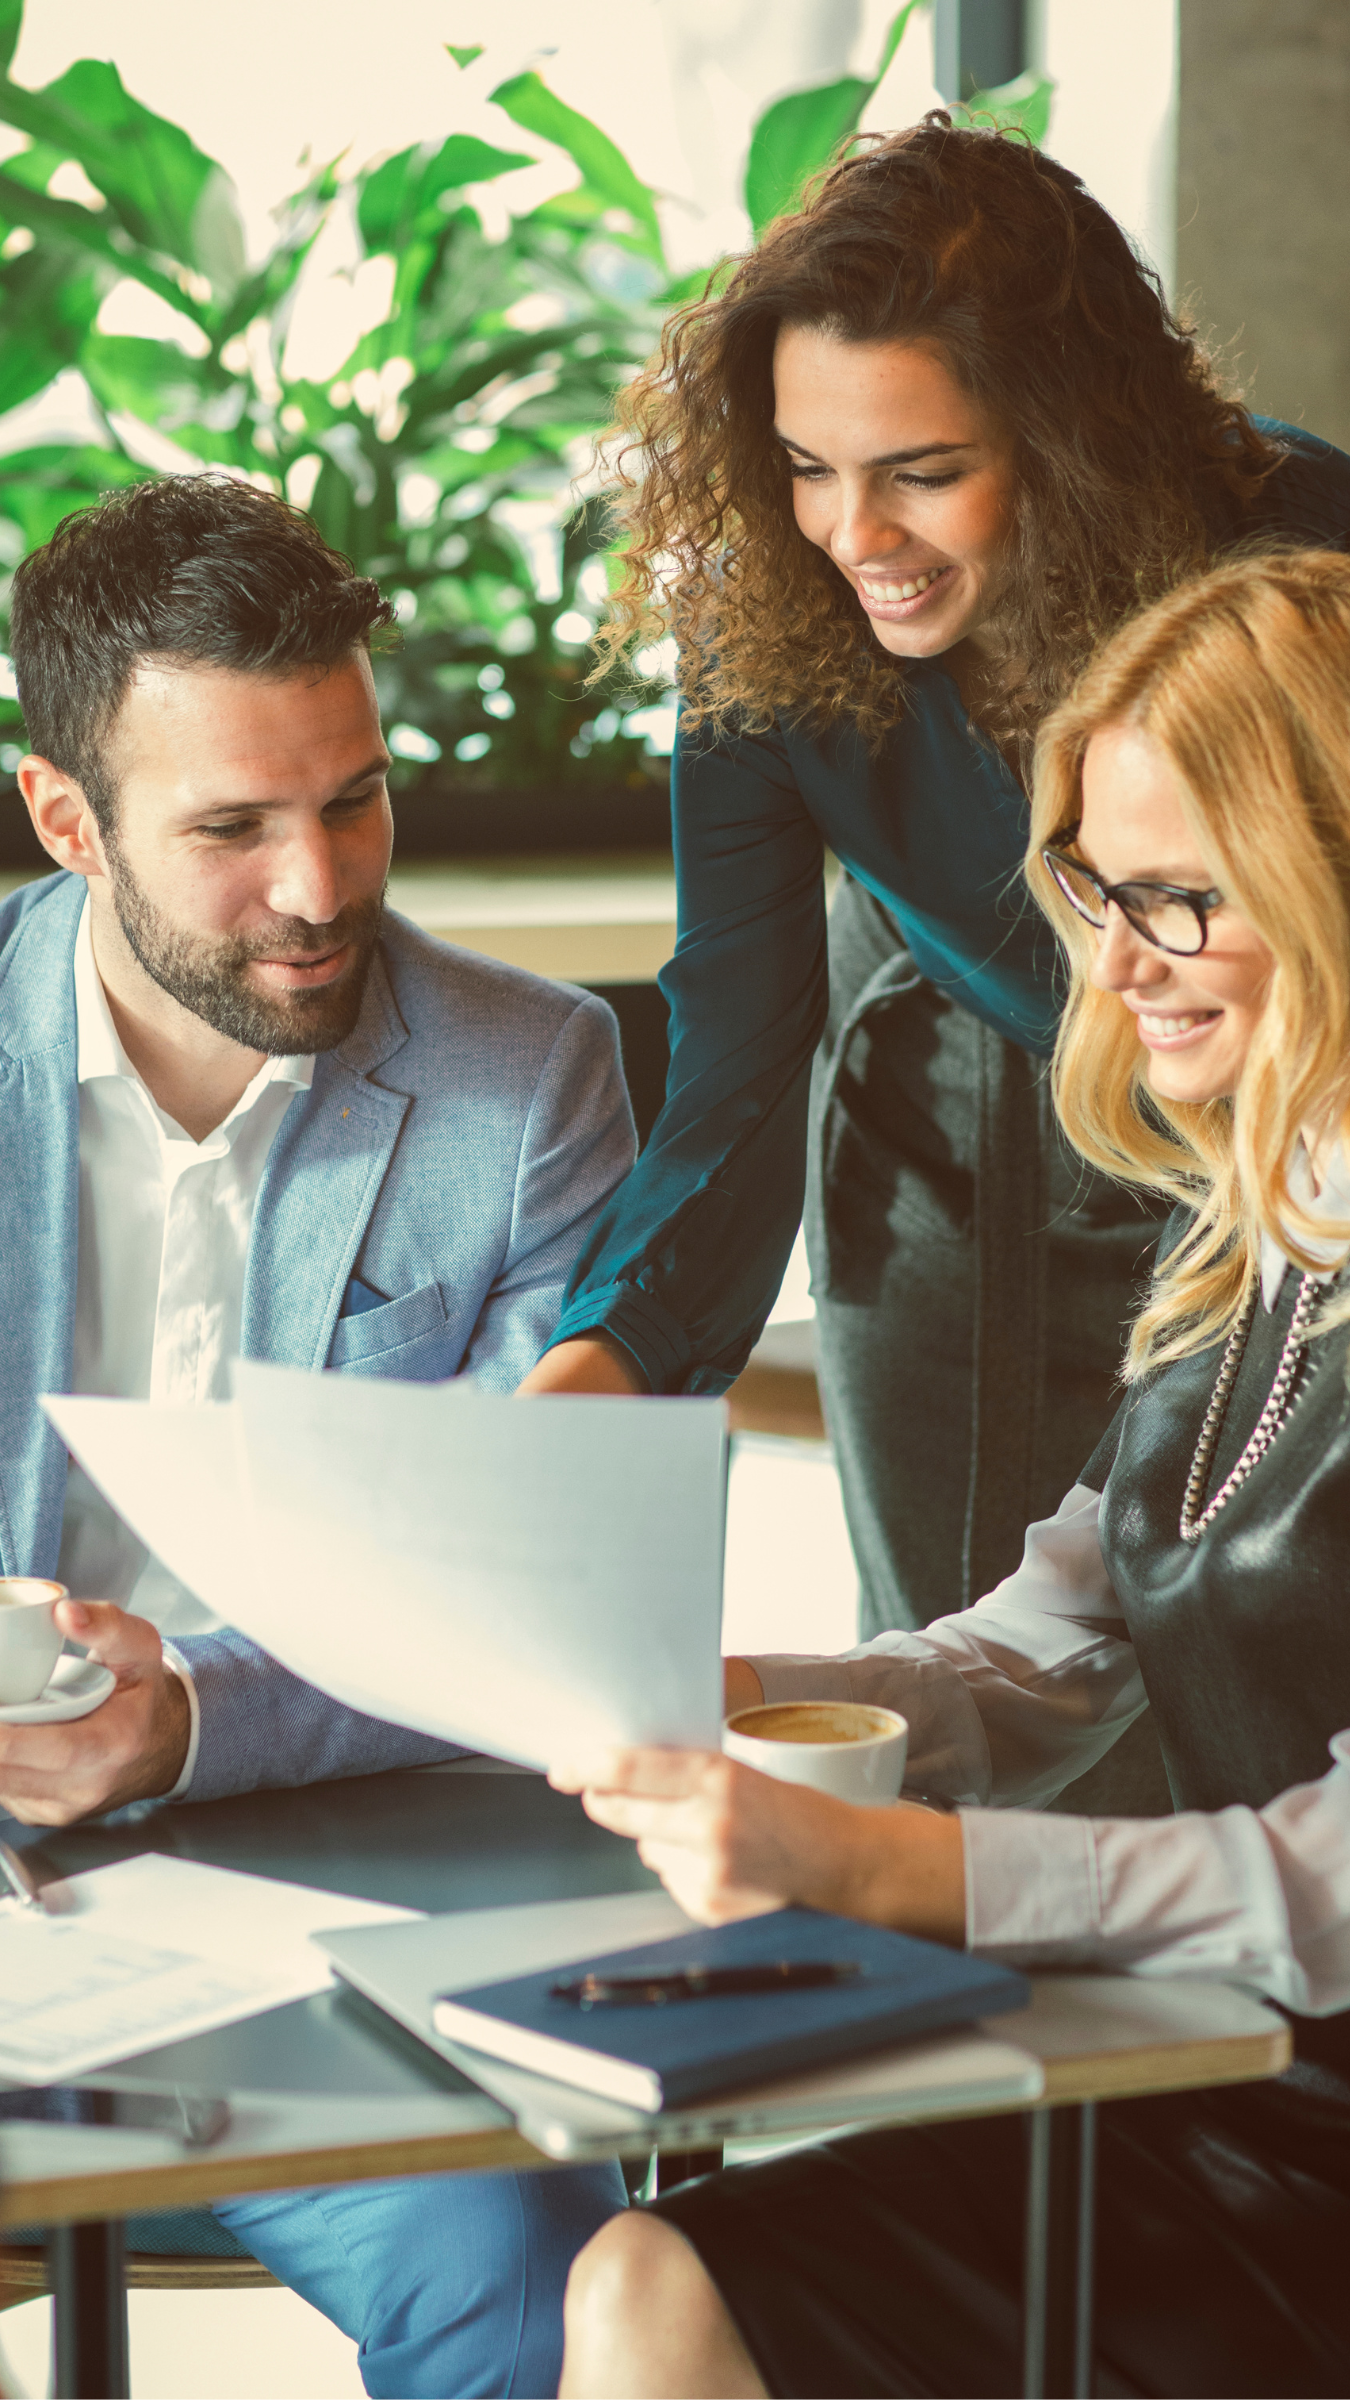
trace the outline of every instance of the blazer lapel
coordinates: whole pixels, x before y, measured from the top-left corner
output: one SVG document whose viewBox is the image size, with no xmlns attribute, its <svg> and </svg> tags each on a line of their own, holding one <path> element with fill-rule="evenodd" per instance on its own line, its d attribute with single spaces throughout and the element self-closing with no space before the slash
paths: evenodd
<svg viewBox="0 0 1350 2400">
<path fill-rule="evenodd" d="M 351 1274 L 411 1099 L 370 1080 L 372 1072 L 405 1045 L 409 1035 L 395 1004 L 381 953 L 377 952 L 357 1028 L 341 1049 L 317 1058 L 312 1089 L 289 1108 L 271 1150 L 258 1196 L 246 1271 L 241 1346 L 244 1355 L 307 1368 L 323 1367 Z"/>
<path fill-rule="evenodd" d="M 4 949 L 0 993 L 0 1441 L 0 1557 L 5 1574 L 53 1574 L 59 1552 L 66 1469 L 66 1452 L 37 1405 L 40 1392 L 67 1390 L 71 1376 L 77 1272 L 79 1140 L 78 1057 L 72 961 L 85 886 L 73 876 L 54 886 L 30 907 Z"/>
</svg>

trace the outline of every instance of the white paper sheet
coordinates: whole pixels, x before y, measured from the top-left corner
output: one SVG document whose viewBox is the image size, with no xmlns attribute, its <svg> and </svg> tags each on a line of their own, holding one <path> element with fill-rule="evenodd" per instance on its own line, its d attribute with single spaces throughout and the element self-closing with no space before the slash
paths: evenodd
<svg viewBox="0 0 1350 2400">
<path fill-rule="evenodd" d="M 129 1525 L 199 1599 L 331 1696 L 381 1718 L 537 1767 L 615 1739 L 716 1746 L 721 1714 L 720 1624 L 725 1476 L 724 1414 L 718 1402 L 558 1398 L 525 1403 L 466 1390 L 314 1374 L 247 1361 L 237 1363 L 234 1403 L 188 1410 L 87 1398 L 52 1398 L 44 1404 L 62 1437 Z"/>
<path fill-rule="evenodd" d="M 331 1980 L 327 1960 L 309 1937 L 317 1931 L 406 1921 L 418 1912 L 150 1853 L 72 1878 L 61 1887 L 61 1913 L 0 1905 L 0 2075 L 28 2084 L 54 2082 L 323 1990 Z"/>
</svg>

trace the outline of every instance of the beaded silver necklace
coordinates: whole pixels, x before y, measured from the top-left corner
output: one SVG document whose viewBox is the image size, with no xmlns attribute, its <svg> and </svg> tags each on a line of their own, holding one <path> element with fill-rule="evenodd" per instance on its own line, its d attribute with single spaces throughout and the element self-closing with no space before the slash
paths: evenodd
<svg viewBox="0 0 1350 2400">
<path fill-rule="evenodd" d="M 1254 1430 L 1232 1470 L 1207 1505 L 1202 1506 L 1209 1472 L 1258 1301 L 1259 1282 L 1229 1335 L 1212 1396 L 1201 1429 L 1183 1499 L 1179 1528 L 1181 1540 L 1194 1543 L 1249 1475 L 1275 1439 L 1292 1410 L 1295 1386 L 1304 1355 L 1306 1334 L 1316 1303 L 1318 1277 L 1304 1274 L 1270 1392 Z"/>
</svg>

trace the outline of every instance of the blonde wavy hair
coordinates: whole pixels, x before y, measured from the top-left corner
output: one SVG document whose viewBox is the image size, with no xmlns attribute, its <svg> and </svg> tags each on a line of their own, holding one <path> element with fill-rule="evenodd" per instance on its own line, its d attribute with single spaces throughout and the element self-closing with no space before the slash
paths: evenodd
<svg viewBox="0 0 1350 2400">
<path fill-rule="evenodd" d="M 1052 1067 L 1056 1107 L 1069 1138 L 1090 1162 L 1118 1179 L 1163 1191 L 1195 1211 L 1194 1222 L 1156 1273 L 1148 1303 L 1131 1330 L 1126 1380 L 1209 1345 L 1232 1325 L 1258 1277 L 1261 1233 L 1271 1232 L 1300 1267 L 1314 1266 L 1313 1240 L 1350 1240 L 1350 1224 L 1317 1226 L 1290 1192 L 1289 1168 L 1302 1127 L 1345 1132 L 1350 1114 L 1350 558 L 1326 551 L 1236 560 L 1179 589 L 1118 630 L 1043 729 L 1036 750 L 1028 881 L 1068 953 L 1071 988 Z M 1139 728 L 1167 755 L 1182 785 L 1186 815 L 1215 881 L 1267 945 L 1274 960 L 1266 999 L 1233 1098 L 1184 1105 L 1151 1092 L 1134 1023 L 1118 997 L 1089 983 L 1096 937 L 1065 900 L 1039 853 L 1079 824 L 1084 753 L 1096 732 L 1123 724 Z M 1350 1294 L 1324 1308 L 1316 1332 L 1350 1321 Z"/>
</svg>

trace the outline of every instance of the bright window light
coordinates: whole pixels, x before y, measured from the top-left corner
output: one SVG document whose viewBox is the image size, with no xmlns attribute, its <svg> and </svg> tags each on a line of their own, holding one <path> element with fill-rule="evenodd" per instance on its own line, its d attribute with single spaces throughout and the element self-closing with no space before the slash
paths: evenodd
<svg viewBox="0 0 1350 2400">
<path fill-rule="evenodd" d="M 491 749 L 491 738 L 486 732 L 468 734 L 455 744 L 454 751 L 455 758 L 464 763 L 473 763 L 484 757 Z"/>
<path fill-rule="evenodd" d="M 287 499 L 294 506 L 302 510 L 309 509 L 324 463 L 321 453 L 309 452 L 294 461 L 286 474 L 285 486 Z"/>
<path fill-rule="evenodd" d="M 644 646 L 634 654 L 633 663 L 635 673 L 643 680 L 673 685 L 677 675 L 677 645 L 673 635 L 658 643 Z"/>
<path fill-rule="evenodd" d="M 435 763 L 442 755 L 441 745 L 422 729 L 404 722 L 391 728 L 387 736 L 388 747 L 395 757 L 417 763 Z M 481 738 L 486 746 L 486 737 L 470 737 Z M 462 753 L 462 744 L 457 755 Z"/>
<path fill-rule="evenodd" d="M 631 736 L 643 738 L 649 755 L 669 756 L 673 750 L 676 732 L 677 711 L 674 703 L 670 702 L 630 712 L 625 719 L 625 732 Z"/>
<path fill-rule="evenodd" d="M 423 471 L 414 470 L 402 475 L 398 485 L 398 509 L 400 520 L 406 528 L 429 527 L 435 520 L 441 499 L 441 486 L 437 478 Z"/>
<path fill-rule="evenodd" d="M 554 637 L 565 646 L 581 646 L 591 639 L 593 628 L 591 618 L 577 610 L 567 610 L 553 621 Z"/>
<path fill-rule="evenodd" d="M 606 563 L 602 557 L 592 557 L 581 569 L 576 580 L 576 588 L 579 596 L 588 606 L 598 610 L 607 604 L 609 593 L 609 584 Z"/>
</svg>

